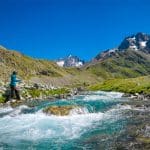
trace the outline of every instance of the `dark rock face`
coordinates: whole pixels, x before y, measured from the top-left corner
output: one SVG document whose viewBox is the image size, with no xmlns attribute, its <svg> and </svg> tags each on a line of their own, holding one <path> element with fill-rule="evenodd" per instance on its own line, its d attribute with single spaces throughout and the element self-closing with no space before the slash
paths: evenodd
<svg viewBox="0 0 150 150">
<path fill-rule="evenodd" d="M 123 54 L 123 52 L 128 50 L 128 49 L 137 51 L 141 51 L 147 54 L 150 54 L 150 35 L 143 33 L 140 32 L 134 35 L 129 36 L 124 39 L 118 47 L 119 48 L 109 49 L 103 52 L 98 54 L 93 60 L 94 61 L 107 59 L 108 58 L 114 56 L 118 57 L 118 54 L 122 52 Z"/>
<path fill-rule="evenodd" d="M 144 50 L 148 48 L 149 46 L 148 42 L 149 44 L 150 42 L 150 35 L 149 35 L 142 33 L 138 33 L 135 35 L 133 35 L 125 38 L 122 42 L 118 48 L 120 50 L 124 50 L 130 48 L 130 49 L 139 50 Z"/>
<path fill-rule="evenodd" d="M 129 48 L 130 45 L 134 45 L 135 43 L 135 41 L 134 40 L 130 40 L 130 41 L 126 39 L 125 38 L 119 47 L 120 51 L 121 50 Z"/>
<path fill-rule="evenodd" d="M 146 41 L 150 40 L 150 36 L 144 33 L 140 32 L 136 34 L 135 37 L 137 41 Z"/>
<path fill-rule="evenodd" d="M 150 39 L 147 43 L 147 45 L 146 49 L 149 54 L 150 52 Z"/>
<path fill-rule="evenodd" d="M 84 61 L 82 61 L 76 56 L 71 56 L 71 55 L 67 58 L 66 59 L 64 65 L 66 67 L 68 67 L 79 66 L 77 65 L 81 66 L 79 64 L 80 62 L 82 66 L 84 63 Z"/>
<path fill-rule="evenodd" d="M 106 59 L 106 58 L 117 55 L 117 53 L 115 53 L 119 50 L 117 49 L 111 49 L 107 50 L 99 54 L 95 57 L 93 61 Z"/>
<path fill-rule="evenodd" d="M 82 66 L 85 62 L 78 57 L 76 56 L 69 55 L 69 56 L 63 59 L 61 59 L 55 62 L 59 65 L 59 62 L 61 62 L 63 63 L 59 66 L 66 67 L 78 67 Z"/>
</svg>

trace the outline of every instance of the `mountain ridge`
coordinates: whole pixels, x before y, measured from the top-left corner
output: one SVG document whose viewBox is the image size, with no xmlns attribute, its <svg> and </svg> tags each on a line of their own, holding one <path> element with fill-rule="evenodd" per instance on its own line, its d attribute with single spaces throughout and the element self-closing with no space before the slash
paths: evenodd
<svg viewBox="0 0 150 150">
<path fill-rule="evenodd" d="M 100 53 L 91 61 L 87 63 L 79 68 L 70 67 L 66 68 L 60 67 L 55 62 L 47 60 L 35 59 L 31 57 L 22 54 L 16 51 L 8 50 L 1 46 L 0 49 L 0 79 L 8 81 L 10 73 L 14 70 L 17 70 L 20 76 L 26 80 L 30 80 L 35 83 L 38 82 L 46 84 L 51 84 L 59 86 L 71 85 L 80 84 L 93 84 L 111 78 L 130 78 L 149 75 L 150 73 L 150 55 L 149 51 L 150 47 L 150 36 L 142 33 L 138 33 L 138 34 L 126 37 L 118 47 L 113 49 L 109 49 Z M 124 41 L 129 41 L 128 44 L 127 49 L 122 49 Z M 141 41 L 146 43 L 143 48 L 139 47 L 138 46 Z M 138 48 L 138 50 L 132 47 L 134 43 Z M 131 38 L 135 39 L 134 36 L 136 36 L 136 41 L 132 42 Z M 120 49 L 120 45 L 122 45 L 121 47 Z"/>
<path fill-rule="evenodd" d="M 123 51 L 129 49 L 135 50 L 142 51 L 146 53 L 150 54 L 150 35 L 147 34 L 142 32 L 137 32 L 139 33 L 135 34 L 125 37 L 124 39 L 119 46 L 115 48 L 109 49 L 103 51 L 97 55 L 96 56 L 93 60 L 94 61 L 95 61 L 107 58 L 113 55 L 117 52 L 119 51 Z"/>
<path fill-rule="evenodd" d="M 130 36 L 126 37 L 117 48 L 111 49 L 109 49 L 98 54 L 91 62 L 86 65 L 85 65 L 84 69 L 88 70 L 98 76 L 103 76 L 103 78 L 121 78 L 136 77 L 150 74 L 150 57 L 149 48 L 150 36 L 146 34 L 142 33 L 137 33 L 137 34 Z M 138 46 L 141 41 L 147 43 L 142 48 Z M 132 38 L 136 39 L 133 44 L 131 39 Z M 135 44 L 138 49 L 132 46 Z M 126 41 L 128 41 L 128 45 L 126 45 Z"/>
</svg>

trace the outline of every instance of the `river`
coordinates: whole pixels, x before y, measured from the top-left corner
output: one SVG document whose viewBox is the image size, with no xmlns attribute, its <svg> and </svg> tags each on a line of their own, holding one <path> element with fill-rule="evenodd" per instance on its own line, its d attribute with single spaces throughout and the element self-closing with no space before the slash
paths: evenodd
<svg viewBox="0 0 150 150">
<path fill-rule="evenodd" d="M 100 149 L 104 150 L 113 149 L 117 140 L 119 136 L 124 130 L 129 118 L 125 113 L 131 109 L 129 105 L 123 105 L 121 104 L 129 100 L 126 98 L 122 98 L 122 93 L 114 92 L 106 92 L 98 91 L 96 92 L 89 92 L 82 95 L 74 96 L 68 100 L 62 99 L 63 100 L 47 101 L 43 101 L 34 107 L 30 107 L 23 105 L 15 108 L 7 107 L 0 108 L 0 149 L 13 150 L 46 150 L 44 149 L 53 150 L 86 150 Z M 48 115 L 44 114 L 42 110 L 48 106 L 52 106 L 54 105 L 76 105 L 80 106 L 80 109 L 73 109 L 68 116 L 62 116 Z"/>
</svg>

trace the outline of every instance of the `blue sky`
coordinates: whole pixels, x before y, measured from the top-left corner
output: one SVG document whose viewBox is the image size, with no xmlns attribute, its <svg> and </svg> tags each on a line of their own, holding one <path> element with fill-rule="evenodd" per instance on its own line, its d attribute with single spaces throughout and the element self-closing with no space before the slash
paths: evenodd
<svg viewBox="0 0 150 150">
<path fill-rule="evenodd" d="M 14 49 L 19 51 L 25 54 L 33 57 L 49 59 L 51 60 L 63 57 L 70 54 L 76 55 L 82 58 L 82 59 L 89 60 L 99 53 L 101 51 L 111 48 L 117 47 L 123 39 L 124 37 L 137 32 L 143 32 L 150 33 L 150 2 L 147 0 L 0 0 L 0 44 L 10 49 Z"/>
</svg>

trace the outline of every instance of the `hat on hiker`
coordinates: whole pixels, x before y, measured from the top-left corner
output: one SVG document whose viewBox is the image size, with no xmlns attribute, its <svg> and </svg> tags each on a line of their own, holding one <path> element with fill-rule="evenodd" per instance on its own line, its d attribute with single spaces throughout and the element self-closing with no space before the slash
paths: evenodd
<svg viewBox="0 0 150 150">
<path fill-rule="evenodd" d="M 15 71 L 13 71 L 13 74 L 16 75 L 18 73 Z"/>
</svg>

